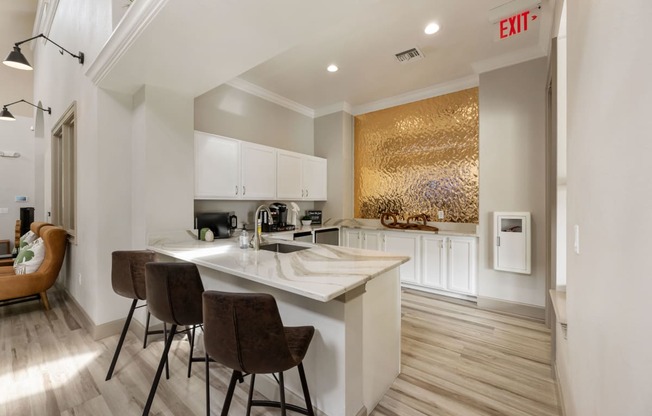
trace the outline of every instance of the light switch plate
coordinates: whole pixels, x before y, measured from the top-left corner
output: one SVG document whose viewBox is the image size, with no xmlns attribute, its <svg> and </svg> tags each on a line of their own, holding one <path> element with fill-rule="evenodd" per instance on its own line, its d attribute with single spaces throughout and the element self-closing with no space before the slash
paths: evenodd
<svg viewBox="0 0 652 416">
<path fill-rule="evenodd" d="M 579 225 L 574 225 L 574 251 L 576 254 L 580 254 L 580 238 L 579 233 L 580 233 L 579 229 Z"/>
<path fill-rule="evenodd" d="M 0 208 L 0 214 L 7 214 L 8 212 L 8 208 Z"/>
<path fill-rule="evenodd" d="M 444 219 L 444 212 L 443 210 L 439 210 L 438 213 L 438 219 Z"/>
</svg>

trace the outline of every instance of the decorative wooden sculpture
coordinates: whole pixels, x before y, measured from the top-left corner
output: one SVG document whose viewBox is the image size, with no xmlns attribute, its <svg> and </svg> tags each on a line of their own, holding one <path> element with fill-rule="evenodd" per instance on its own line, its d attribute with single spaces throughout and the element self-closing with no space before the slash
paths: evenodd
<svg viewBox="0 0 652 416">
<path fill-rule="evenodd" d="M 388 228 L 408 230 L 413 230 L 428 231 L 439 232 L 437 227 L 427 225 L 427 217 L 425 214 L 421 214 L 408 217 L 406 222 L 404 223 L 399 222 L 398 217 L 399 213 L 382 213 L 380 219 L 382 225 Z"/>
</svg>

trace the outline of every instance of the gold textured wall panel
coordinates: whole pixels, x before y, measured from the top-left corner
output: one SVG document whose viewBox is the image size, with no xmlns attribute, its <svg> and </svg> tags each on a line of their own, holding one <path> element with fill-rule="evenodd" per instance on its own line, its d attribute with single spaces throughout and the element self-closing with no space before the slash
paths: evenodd
<svg viewBox="0 0 652 416">
<path fill-rule="evenodd" d="M 478 207 L 479 193 L 478 170 L 479 140 L 478 88 L 473 88 L 449 94 L 361 115 L 355 117 L 355 217 L 378 219 L 383 212 L 397 212 L 405 218 L 411 215 L 426 213 L 431 221 L 437 221 L 437 210 L 443 210 L 445 217 L 440 221 L 462 223 L 478 223 Z"/>
</svg>

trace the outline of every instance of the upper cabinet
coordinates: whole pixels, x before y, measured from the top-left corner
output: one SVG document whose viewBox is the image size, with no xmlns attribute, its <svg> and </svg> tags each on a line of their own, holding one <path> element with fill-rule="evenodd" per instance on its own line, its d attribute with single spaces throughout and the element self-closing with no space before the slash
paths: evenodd
<svg viewBox="0 0 652 416">
<path fill-rule="evenodd" d="M 327 200 L 327 163 L 326 159 L 316 157 L 282 150 L 277 150 L 277 199 L 304 200 Z"/>
<path fill-rule="evenodd" d="M 245 142 L 241 142 L 241 155 L 242 199 L 274 199 L 276 196 L 276 150 L 272 148 Z"/>
<path fill-rule="evenodd" d="M 327 163 L 326 159 L 283 150 L 202 132 L 195 131 L 195 199 L 238 199 L 261 200 L 281 199 L 290 200 L 326 200 L 327 178 Z"/>
<path fill-rule="evenodd" d="M 196 131 L 195 136 L 195 198 L 202 199 L 237 199 L 241 197 L 242 190 L 240 180 L 241 167 L 240 152 L 240 141 Z"/>
</svg>

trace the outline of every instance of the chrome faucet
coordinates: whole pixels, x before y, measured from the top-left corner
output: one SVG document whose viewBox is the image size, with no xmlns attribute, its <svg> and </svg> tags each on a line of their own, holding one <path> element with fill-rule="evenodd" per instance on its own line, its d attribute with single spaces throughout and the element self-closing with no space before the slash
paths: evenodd
<svg viewBox="0 0 652 416">
<path fill-rule="evenodd" d="M 259 250 L 262 242 L 262 236 L 261 238 L 262 228 L 262 218 L 260 226 L 259 224 L 258 226 L 259 216 L 261 209 L 266 211 L 268 215 L 268 221 L 271 221 L 272 217 L 272 214 L 269 208 L 265 205 L 260 205 L 255 212 L 254 219 L 256 226 L 252 240 L 252 244 L 251 245 L 254 250 Z"/>
</svg>

